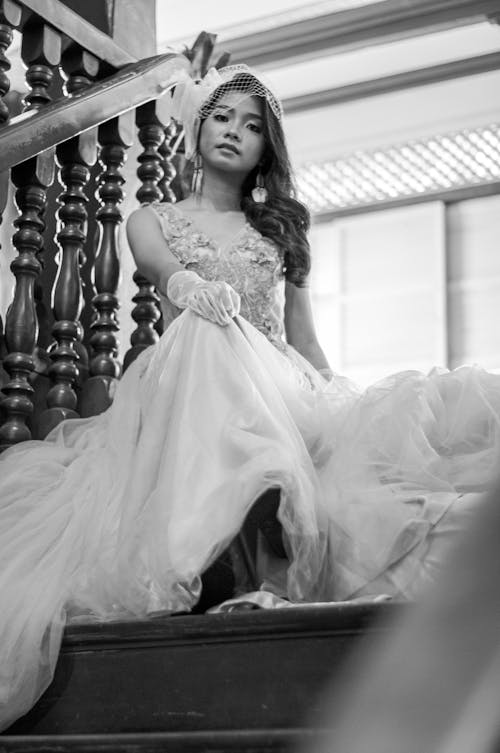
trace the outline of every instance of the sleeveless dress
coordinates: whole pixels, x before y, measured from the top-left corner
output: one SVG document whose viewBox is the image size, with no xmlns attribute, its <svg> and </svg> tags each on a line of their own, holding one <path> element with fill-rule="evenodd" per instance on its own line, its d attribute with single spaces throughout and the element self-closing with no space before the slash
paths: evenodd
<svg viewBox="0 0 500 753">
<path fill-rule="evenodd" d="M 187 311 L 181 312 L 162 298 L 166 329 L 159 342 L 141 354 L 122 377 L 111 408 L 97 417 L 64 421 L 43 441 L 30 441 L 11 448 L 0 457 L 0 729 L 6 727 L 33 705 L 53 677 L 65 621 L 88 615 L 100 620 L 143 618 L 155 614 L 189 610 L 200 596 L 200 574 L 230 544 L 255 500 L 270 487 L 281 488 L 279 518 L 284 531 L 289 561 L 280 594 L 295 602 L 342 600 L 380 592 L 399 597 L 412 597 L 437 566 L 436 545 L 443 534 L 462 527 L 462 510 L 474 510 L 477 494 L 488 486 L 496 471 L 499 441 L 500 377 L 473 367 L 424 375 L 417 372 L 398 373 L 362 392 L 340 375 L 327 382 L 284 340 L 284 264 L 277 247 L 248 224 L 225 248 L 219 248 L 173 205 L 152 205 L 169 246 L 181 263 L 208 279 L 225 279 L 241 295 L 241 314 L 223 328 Z"/>
</svg>

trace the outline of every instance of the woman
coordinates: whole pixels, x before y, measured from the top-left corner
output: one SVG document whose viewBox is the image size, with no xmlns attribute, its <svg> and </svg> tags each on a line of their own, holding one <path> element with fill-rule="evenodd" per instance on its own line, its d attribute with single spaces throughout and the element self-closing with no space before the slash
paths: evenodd
<svg viewBox="0 0 500 753">
<path fill-rule="evenodd" d="M 135 211 L 128 221 L 128 235 L 139 269 L 158 287 L 166 328 L 158 344 L 142 353 L 124 375 L 110 409 L 98 417 L 63 422 L 44 442 L 27 442 L 6 452 L 0 461 L 0 725 L 4 728 L 33 704 L 50 681 L 67 617 L 109 620 L 191 609 L 200 595 L 200 575 L 234 538 L 255 501 L 268 489 L 280 489 L 279 517 L 287 559 L 277 558 L 263 542 L 260 567 L 263 588 L 292 601 L 335 600 L 376 593 L 411 597 L 439 564 L 440 541 L 474 509 L 468 492 L 481 490 L 492 475 L 497 454 L 500 378 L 472 369 L 426 377 L 413 372 L 396 375 L 361 394 L 346 380 L 332 374 L 329 382 L 318 372 L 329 368 L 315 336 L 307 293 L 309 254 L 306 236 L 309 221 L 306 209 L 295 200 L 281 124 L 281 107 L 271 91 L 244 66 L 212 71 L 199 83 L 179 78 L 172 101 L 173 113 L 184 123 L 187 153 L 194 158 L 194 194 L 175 206 L 161 203 Z"/>
</svg>

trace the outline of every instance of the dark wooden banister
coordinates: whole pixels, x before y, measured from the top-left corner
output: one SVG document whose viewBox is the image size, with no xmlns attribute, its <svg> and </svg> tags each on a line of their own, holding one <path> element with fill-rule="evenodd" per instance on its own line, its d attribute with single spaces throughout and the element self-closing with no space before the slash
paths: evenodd
<svg viewBox="0 0 500 753">
<path fill-rule="evenodd" d="M 56 101 L 39 110 L 28 111 L 12 119 L 0 134 L 0 173 L 44 151 L 110 119 L 159 97 L 168 89 L 167 82 L 175 70 L 189 70 L 190 64 L 185 56 L 168 53 L 143 60 L 127 66 L 113 75 L 74 94 Z"/>
<path fill-rule="evenodd" d="M 113 66 L 122 62 L 96 47 L 95 39 L 101 40 L 108 52 L 114 48 L 110 36 L 96 34 L 92 27 L 76 18 L 80 33 L 65 23 L 69 16 L 61 7 L 61 17 L 52 23 L 57 0 L 39 2 L 0 0 L 0 115 L 0 206 L 13 193 L 17 210 L 10 250 L 16 252 L 10 267 L 15 279 L 13 297 L 6 314 L 4 333 L 0 319 L 0 450 L 32 437 L 42 438 L 62 420 L 98 414 L 110 405 L 119 375 L 141 351 L 159 339 L 158 297 L 152 285 L 137 271 L 132 278 L 137 287 L 132 317 L 136 324 L 122 366 L 118 351 L 120 250 L 119 227 L 123 219 L 121 208 L 130 171 L 124 171 L 127 149 L 136 143 L 138 189 L 134 192 L 139 202 L 171 201 L 184 190 L 180 179 L 175 188 L 170 185 L 184 160 L 181 153 L 175 167 L 173 161 L 182 137 L 178 124 L 170 120 L 168 95 L 163 97 L 180 72 L 204 73 L 209 64 L 223 65 L 227 55 L 211 61 L 215 38 L 203 31 L 185 54 L 165 54 L 131 62 L 118 70 Z M 21 57 L 25 65 L 28 89 L 22 114 L 13 118 L 5 101 L 9 88 L 7 51 L 17 27 L 22 35 Z M 87 44 L 81 29 L 92 31 Z M 94 195 L 99 205 L 95 212 Z"/>
</svg>

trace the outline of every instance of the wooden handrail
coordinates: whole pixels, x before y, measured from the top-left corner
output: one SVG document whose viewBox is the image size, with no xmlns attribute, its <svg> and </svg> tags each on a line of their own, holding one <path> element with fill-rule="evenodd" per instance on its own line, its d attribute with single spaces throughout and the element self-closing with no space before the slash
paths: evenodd
<svg viewBox="0 0 500 753">
<path fill-rule="evenodd" d="M 17 3 L 28 11 L 38 16 L 66 36 L 71 42 L 75 43 L 93 55 L 110 68 L 117 69 L 137 61 L 135 57 L 115 43 L 112 38 L 81 17 L 58 0 L 16 0 Z"/>
<path fill-rule="evenodd" d="M 182 69 L 189 70 L 191 64 L 184 55 L 169 53 L 148 58 L 128 66 L 113 75 L 74 94 L 59 100 L 39 110 L 28 111 L 12 119 L 9 125 L 4 127 L 0 134 L 0 173 L 44 151 L 110 119 L 159 97 L 168 89 L 167 83 L 174 72 Z"/>
</svg>

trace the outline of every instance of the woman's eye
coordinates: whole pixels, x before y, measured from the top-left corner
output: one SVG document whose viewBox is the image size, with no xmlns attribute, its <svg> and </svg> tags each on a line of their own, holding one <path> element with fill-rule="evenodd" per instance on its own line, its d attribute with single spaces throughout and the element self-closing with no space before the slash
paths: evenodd
<svg viewBox="0 0 500 753">
<path fill-rule="evenodd" d="M 248 127 L 254 132 L 259 134 L 263 132 L 262 131 L 261 127 L 255 124 L 250 123 Z"/>
<path fill-rule="evenodd" d="M 221 122 L 225 122 L 228 120 L 227 115 L 226 115 L 223 113 L 215 113 L 213 116 L 215 120 Z"/>
</svg>

